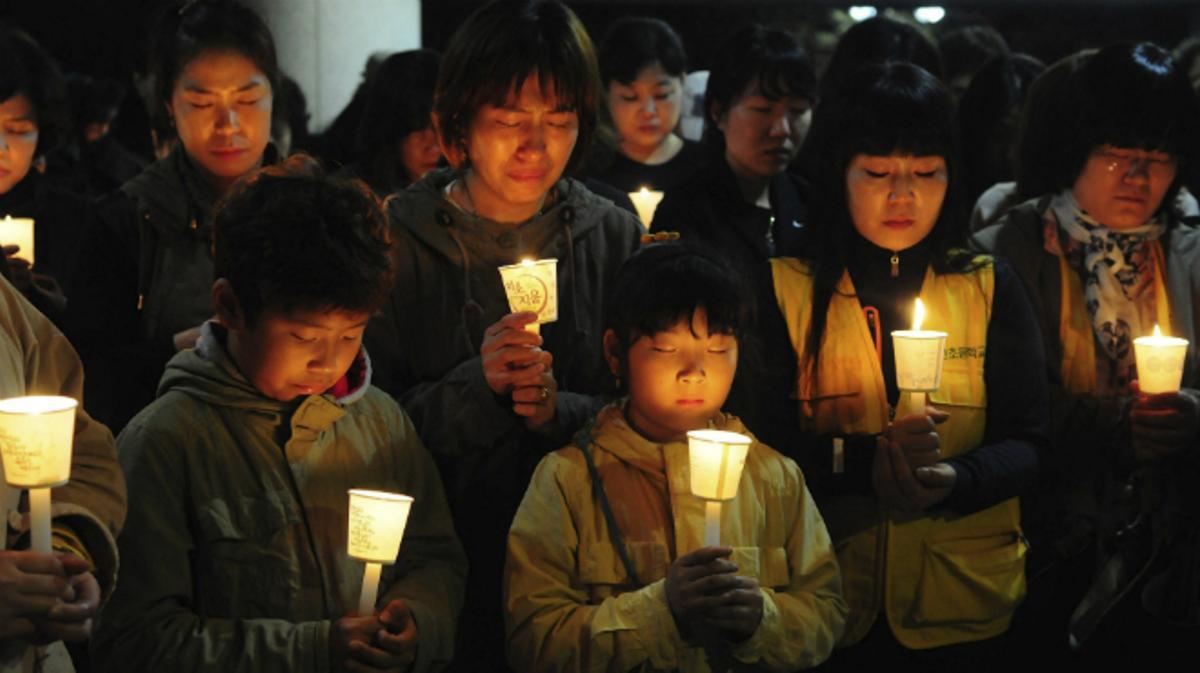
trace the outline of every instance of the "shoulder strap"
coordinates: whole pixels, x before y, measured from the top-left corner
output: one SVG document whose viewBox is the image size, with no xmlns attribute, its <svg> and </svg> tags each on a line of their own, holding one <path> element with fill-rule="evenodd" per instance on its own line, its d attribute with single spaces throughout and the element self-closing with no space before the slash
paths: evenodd
<svg viewBox="0 0 1200 673">
<path fill-rule="evenodd" d="M 594 419 L 591 419 L 580 432 L 578 445 L 584 456 L 592 484 L 594 497 L 598 500 L 613 542 L 619 556 L 632 584 L 639 587 L 642 585 L 625 545 L 623 537 L 617 524 L 599 474 L 590 450 L 592 439 L 592 430 Z"/>
</svg>

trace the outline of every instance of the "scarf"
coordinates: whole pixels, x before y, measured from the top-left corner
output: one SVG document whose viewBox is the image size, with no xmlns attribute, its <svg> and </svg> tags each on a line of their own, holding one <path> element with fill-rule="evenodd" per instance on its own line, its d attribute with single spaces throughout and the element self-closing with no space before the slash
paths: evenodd
<svg viewBox="0 0 1200 673">
<path fill-rule="evenodd" d="M 1069 187 L 1054 197 L 1049 205 L 1067 242 L 1062 251 L 1076 268 L 1081 268 L 1084 274 L 1085 302 L 1097 341 L 1114 366 L 1118 386 L 1126 386 L 1134 365 L 1132 340 L 1135 336 L 1149 333 L 1152 326 L 1152 317 L 1145 324 L 1139 307 L 1153 291 L 1155 270 L 1149 244 L 1162 236 L 1167 227 L 1155 218 L 1138 227 L 1118 231 L 1107 228 L 1081 210 Z"/>
</svg>

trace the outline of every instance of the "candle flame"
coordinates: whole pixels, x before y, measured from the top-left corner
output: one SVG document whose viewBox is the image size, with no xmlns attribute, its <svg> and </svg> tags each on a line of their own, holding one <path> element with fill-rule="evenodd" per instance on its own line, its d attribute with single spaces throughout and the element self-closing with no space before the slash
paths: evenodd
<svg viewBox="0 0 1200 673">
<path fill-rule="evenodd" d="M 520 263 L 526 267 L 532 267 L 534 264 L 534 260 L 531 258 L 523 258 Z"/>
<path fill-rule="evenodd" d="M 12 219 L 11 215 L 5 215 L 5 219 L 4 217 L 6 223 L 11 223 Z"/>
<path fill-rule="evenodd" d="M 1156 323 L 1154 327 L 1153 334 L 1154 338 L 1161 338 L 1162 336 L 1160 328 L 1158 324 Z"/>
<path fill-rule="evenodd" d="M 920 298 L 917 298 L 915 302 L 914 318 L 912 330 L 916 332 L 920 330 L 925 317 L 925 309 Z"/>
<path fill-rule="evenodd" d="M 649 196 L 650 192 L 650 191 L 647 187 L 643 186 L 644 187 L 641 187 L 638 193 L 643 196 Z"/>
</svg>

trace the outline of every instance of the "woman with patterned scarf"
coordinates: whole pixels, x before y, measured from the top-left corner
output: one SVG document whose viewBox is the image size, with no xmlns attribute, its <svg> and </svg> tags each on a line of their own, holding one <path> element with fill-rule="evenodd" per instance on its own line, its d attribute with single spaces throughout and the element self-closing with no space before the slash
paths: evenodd
<svg viewBox="0 0 1200 673">
<path fill-rule="evenodd" d="M 1038 620 L 1027 636 L 1039 639 L 1039 650 L 1066 654 L 1067 646 L 1098 654 L 1138 641 L 1180 647 L 1186 641 L 1171 625 L 1200 625 L 1200 384 L 1196 346 L 1200 331 L 1200 231 L 1171 208 L 1185 172 L 1194 168 L 1200 124 L 1200 108 L 1186 78 L 1163 49 L 1148 43 L 1114 45 L 1099 51 L 1063 85 L 1076 112 L 1073 127 L 1053 156 L 1052 174 L 1058 175 L 1058 191 L 1020 205 L 975 239 L 985 250 L 1008 258 L 1023 280 L 1041 324 L 1051 387 L 1053 456 L 1044 466 L 1039 487 L 1025 505 L 1032 545 L 1028 615 Z M 1155 328 L 1190 341 L 1182 385 L 1179 393 L 1147 395 L 1139 392 L 1132 341 Z M 1138 648 L 1140 653 L 1164 651 L 1153 646 Z"/>
</svg>

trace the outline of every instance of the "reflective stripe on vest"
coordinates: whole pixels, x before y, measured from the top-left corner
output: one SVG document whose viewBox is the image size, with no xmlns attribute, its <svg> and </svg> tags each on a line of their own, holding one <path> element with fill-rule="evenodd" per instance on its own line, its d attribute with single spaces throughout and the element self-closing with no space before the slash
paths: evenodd
<svg viewBox="0 0 1200 673">
<path fill-rule="evenodd" d="M 882 607 L 896 639 L 909 648 L 921 649 L 992 637 L 1004 632 L 1025 593 L 1024 563 L 1025 545 L 1020 534 L 1018 501 L 1014 498 L 966 517 L 938 510 L 918 515 L 883 509 L 874 497 L 847 495 L 823 504 L 822 510 L 837 551 L 850 613 L 842 646 L 854 643 L 866 636 Z M 798 360 L 797 392 L 804 429 L 821 434 L 880 433 L 886 427 L 889 411 L 881 368 L 849 275 L 845 273 L 830 301 L 815 386 L 808 375 L 806 349 L 811 316 L 813 278 L 806 264 L 794 259 L 772 259 L 776 293 Z M 990 258 L 982 257 L 978 268 L 968 273 L 939 275 L 928 270 L 920 294 L 928 312 L 924 328 L 948 332 L 941 387 L 929 395 L 931 403 L 949 412 L 951 417 L 938 428 L 945 457 L 966 452 L 982 443 L 986 421 L 986 391 L 984 369 L 994 278 Z"/>
</svg>

